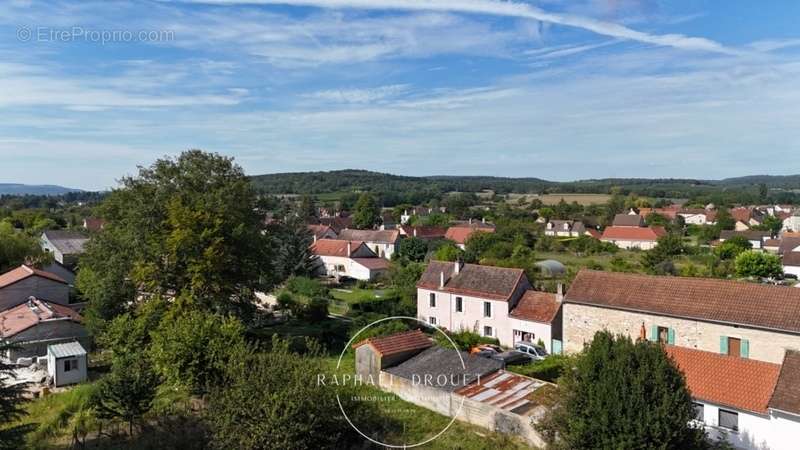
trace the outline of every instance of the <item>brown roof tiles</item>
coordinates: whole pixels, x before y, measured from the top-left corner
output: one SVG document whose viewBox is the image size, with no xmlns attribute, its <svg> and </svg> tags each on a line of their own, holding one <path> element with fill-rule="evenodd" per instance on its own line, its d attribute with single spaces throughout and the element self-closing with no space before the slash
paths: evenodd
<svg viewBox="0 0 800 450">
<path fill-rule="evenodd" d="M 685 375 L 687 386 L 693 398 L 733 408 L 762 414 L 766 413 L 782 367 L 776 364 L 682 347 L 665 346 L 666 351 Z"/>
<path fill-rule="evenodd" d="M 0 288 L 3 288 L 32 276 L 37 276 L 49 279 L 57 282 L 66 284 L 66 281 L 54 274 L 40 270 L 32 268 L 26 265 L 22 265 L 0 275 Z"/>
<path fill-rule="evenodd" d="M 769 403 L 769 407 L 782 411 L 800 415 L 800 352 L 793 350 L 787 350 L 785 354 L 778 379 L 771 399 Z"/>
<path fill-rule="evenodd" d="M 551 293 L 529 290 L 527 290 L 509 315 L 512 317 L 524 320 L 546 323 L 551 323 L 554 319 L 560 307 L 560 303 L 556 299 L 556 295 Z"/>
<path fill-rule="evenodd" d="M 432 346 L 433 342 L 429 337 L 419 330 L 411 330 L 413 331 L 402 332 L 387 336 L 368 338 L 352 346 L 356 348 L 366 344 L 370 345 L 382 356 L 387 356 L 417 350 L 422 350 Z"/>
<path fill-rule="evenodd" d="M 579 272 L 566 294 L 565 302 L 591 305 L 606 308 L 636 311 L 669 316 L 778 330 L 793 333 L 800 333 L 800 289 L 783 286 L 765 285 L 744 282 L 712 279 L 658 276 L 605 272 L 584 269 Z"/>
<path fill-rule="evenodd" d="M 506 301 L 510 299 L 520 282 L 528 283 L 522 269 L 507 268 L 470 264 L 463 264 L 458 274 L 455 274 L 455 263 L 451 262 L 431 261 L 417 284 L 421 288 L 448 292 Z M 440 288 L 441 273 L 444 273 L 445 286 Z"/>
</svg>

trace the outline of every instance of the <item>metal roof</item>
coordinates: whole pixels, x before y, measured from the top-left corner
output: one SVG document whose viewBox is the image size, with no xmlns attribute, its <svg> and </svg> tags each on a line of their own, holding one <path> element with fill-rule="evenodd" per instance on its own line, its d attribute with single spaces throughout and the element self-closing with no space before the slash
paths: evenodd
<svg viewBox="0 0 800 450">
<path fill-rule="evenodd" d="M 529 415 L 537 405 L 530 400 L 530 395 L 535 391 L 547 383 L 503 370 L 500 370 L 487 376 L 468 386 L 458 389 L 455 393 L 479 402 L 484 403 L 521 415 Z"/>
<path fill-rule="evenodd" d="M 87 352 L 78 341 L 73 341 L 67 343 L 57 344 L 48 346 L 48 354 L 52 354 L 56 359 L 61 358 L 78 356 L 85 355 Z"/>
</svg>

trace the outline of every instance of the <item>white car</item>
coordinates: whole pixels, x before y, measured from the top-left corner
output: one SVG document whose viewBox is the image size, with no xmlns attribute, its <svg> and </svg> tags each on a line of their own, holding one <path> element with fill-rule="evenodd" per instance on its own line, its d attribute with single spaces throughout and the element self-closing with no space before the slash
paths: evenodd
<svg viewBox="0 0 800 450">
<path fill-rule="evenodd" d="M 542 347 L 526 341 L 516 342 L 514 349 L 524 354 L 528 357 L 532 359 L 537 361 L 545 359 L 548 355 L 547 351 Z"/>
</svg>

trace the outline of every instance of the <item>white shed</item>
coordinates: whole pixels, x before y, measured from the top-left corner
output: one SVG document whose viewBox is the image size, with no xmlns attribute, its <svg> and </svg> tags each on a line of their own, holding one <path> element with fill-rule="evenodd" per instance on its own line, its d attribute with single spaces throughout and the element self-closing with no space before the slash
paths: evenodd
<svg viewBox="0 0 800 450">
<path fill-rule="evenodd" d="M 55 387 L 78 383 L 87 380 L 87 352 L 78 341 L 71 342 L 53 345 L 48 346 L 48 373 L 52 380 Z"/>
</svg>

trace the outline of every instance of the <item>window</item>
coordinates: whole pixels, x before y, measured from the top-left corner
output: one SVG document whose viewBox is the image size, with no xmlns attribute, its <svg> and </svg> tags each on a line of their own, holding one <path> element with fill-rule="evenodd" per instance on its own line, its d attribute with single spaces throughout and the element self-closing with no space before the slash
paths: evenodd
<svg viewBox="0 0 800 450">
<path fill-rule="evenodd" d="M 730 356 L 736 356 L 744 358 L 749 358 L 749 342 L 747 339 L 743 339 L 725 336 L 721 336 L 720 341 L 720 353 Z"/>
<path fill-rule="evenodd" d="M 493 330 L 491 326 L 484 326 L 483 332 L 484 330 L 484 336 L 493 336 Z"/>
<path fill-rule="evenodd" d="M 429 323 L 432 325 L 436 325 L 437 323 L 437 321 L 435 317 L 431 316 L 430 318 L 429 316 Z"/>
<path fill-rule="evenodd" d="M 489 302 L 484 302 L 484 317 L 492 317 L 492 312 L 491 303 Z"/>
<path fill-rule="evenodd" d="M 719 426 L 733 431 L 738 431 L 738 413 L 721 409 L 719 409 Z"/>
<path fill-rule="evenodd" d="M 78 370 L 78 360 L 74 358 L 70 359 L 65 359 L 64 362 L 64 372 L 68 372 L 74 370 Z"/>
<path fill-rule="evenodd" d="M 657 328 L 658 334 L 658 341 L 661 343 L 668 343 L 668 337 L 669 329 L 665 327 L 659 327 Z"/>
<path fill-rule="evenodd" d="M 456 312 L 463 312 L 463 298 L 461 297 L 456 297 L 455 300 L 455 308 Z"/>
<path fill-rule="evenodd" d="M 704 422 L 704 405 L 700 403 L 693 403 L 694 415 L 694 419 L 700 422 Z"/>
<path fill-rule="evenodd" d="M 648 338 L 650 341 L 673 345 L 675 344 L 675 330 L 671 328 L 656 325 L 652 325 Z"/>
<path fill-rule="evenodd" d="M 436 307 L 436 297 L 435 293 L 431 293 L 429 296 L 429 299 L 430 307 Z"/>
</svg>

